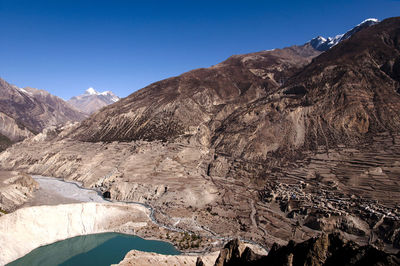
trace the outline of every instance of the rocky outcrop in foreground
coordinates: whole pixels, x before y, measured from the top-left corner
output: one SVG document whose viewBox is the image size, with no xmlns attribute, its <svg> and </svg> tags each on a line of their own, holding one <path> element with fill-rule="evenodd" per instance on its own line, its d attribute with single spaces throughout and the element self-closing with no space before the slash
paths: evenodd
<svg viewBox="0 0 400 266">
<path fill-rule="evenodd" d="M 341 265 L 400 265 L 400 253 L 394 254 L 386 253 L 370 245 L 361 246 L 351 241 L 344 240 L 340 234 L 336 233 L 324 234 L 300 243 L 296 243 L 290 240 L 286 246 L 280 246 L 276 243 L 267 255 L 261 255 L 255 252 L 248 246 L 237 239 L 229 241 L 220 252 L 201 255 L 196 260 L 194 256 L 186 255 L 169 256 L 132 250 L 126 256 L 118 265 L 184 265 L 182 264 L 201 266 L 236 266 L 245 265 L 256 266 L 260 265 L 267 266 L 291 266 L 300 265 L 304 266 Z"/>
<path fill-rule="evenodd" d="M 123 266 L 146 266 L 163 265 L 167 266 L 174 265 L 196 265 L 209 266 L 214 265 L 215 260 L 218 255 L 218 251 L 211 253 L 198 257 L 191 255 L 165 255 L 147 252 L 144 252 L 136 250 L 133 250 L 128 253 L 122 261 L 116 265 Z M 204 264 L 196 264 L 196 261 L 200 263 L 201 262 Z"/>
<path fill-rule="evenodd" d="M 324 234 L 318 237 L 310 239 L 301 243 L 296 243 L 291 241 L 285 246 L 274 245 L 267 256 L 261 256 L 254 253 L 250 248 L 246 247 L 238 240 L 231 240 L 222 250 L 214 266 L 252 265 L 272 265 L 276 266 L 285 265 L 375 265 L 400 265 L 400 253 L 394 255 L 383 252 L 370 245 L 364 246 L 360 246 L 353 242 L 344 240 L 339 234 Z"/>
</svg>

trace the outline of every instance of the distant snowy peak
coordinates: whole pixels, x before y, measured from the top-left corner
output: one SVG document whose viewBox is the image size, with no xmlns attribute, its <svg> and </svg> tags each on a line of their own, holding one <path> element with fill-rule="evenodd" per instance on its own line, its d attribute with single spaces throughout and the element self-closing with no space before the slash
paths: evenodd
<svg viewBox="0 0 400 266">
<path fill-rule="evenodd" d="M 363 29 L 379 23 L 379 20 L 374 18 L 368 18 L 344 34 L 337 35 L 333 37 L 326 38 L 319 36 L 313 39 L 309 42 L 314 49 L 321 51 L 326 51 L 328 50 L 342 41 L 347 39 L 349 38 L 354 34 Z"/>
<path fill-rule="evenodd" d="M 106 97 L 113 102 L 115 102 L 119 100 L 120 98 L 113 93 L 114 92 L 108 91 L 100 92 L 96 91 L 93 87 L 91 87 L 86 90 L 84 95 L 91 95 L 104 96 Z"/>
<path fill-rule="evenodd" d="M 89 88 L 85 91 L 85 94 L 94 95 L 99 95 L 100 93 L 95 90 L 95 89 L 91 87 Z"/>
<path fill-rule="evenodd" d="M 329 49 L 330 48 L 326 49 L 328 41 L 327 39 L 321 36 L 318 36 L 310 41 L 311 46 L 315 49 L 321 51 L 325 51 Z"/>
<path fill-rule="evenodd" d="M 68 102 L 77 109 L 87 114 L 91 114 L 105 106 L 117 102 L 120 98 L 110 91 L 99 92 L 91 87 L 86 90 L 84 94 L 77 96 L 71 98 Z"/>
</svg>

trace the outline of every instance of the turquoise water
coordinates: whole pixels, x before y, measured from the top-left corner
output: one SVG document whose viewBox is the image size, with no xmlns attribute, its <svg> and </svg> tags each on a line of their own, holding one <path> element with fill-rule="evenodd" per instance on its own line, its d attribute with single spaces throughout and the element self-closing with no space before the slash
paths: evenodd
<svg viewBox="0 0 400 266">
<path fill-rule="evenodd" d="M 25 256 L 9 264 L 9 266 L 52 266 L 56 265 L 69 266 L 84 266 L 95 265 L 97 266 L 115 264 L 119 263 L 130 250 L 134 249 L 142 251 L 151 252 L 168 255 L 178 255 L 180 253 L 174 246 L 167 242 L 152 240 L 146 240 L 136 236 L 114 233 L 104 233 L 76 237 L 57 242 L 49 245 L 37 248 Z"/>
</svg>

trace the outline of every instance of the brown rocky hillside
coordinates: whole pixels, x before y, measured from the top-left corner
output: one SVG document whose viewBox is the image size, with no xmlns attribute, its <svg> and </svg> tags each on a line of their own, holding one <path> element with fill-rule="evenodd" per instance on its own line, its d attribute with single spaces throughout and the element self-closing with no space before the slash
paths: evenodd
<svg viewBox="0 0 400 266">
<path fill-rule="evenodd" d="M 172 140 L 184 135 L 194 135 L 198 137 L 201 143 L 208 144 L 210 136 L 223 120 L 236 109 L 248 103 L 264 97 L 277 88 L 292 75 L 311 61 L 311 59 L 320 53 L 308 45 L 298 46 L 237 56 L 233 56 L 224 62 L 209 68 L 193 70 L 180 76 L 171 78 L 149 85 L 101 111 L 82 123 L 74 135 L 77 139 L 88 141 L 127 141 L 143 139 L 148 140 Z"/>
<path fill-rule="evenodd" d="M 53 95 L 46 91 L 29 88 L 21 89 L 8 83 L 4 80 L 0 78 L 0 133 L 12 142 L 19 141 L 25 138 L 41 132 L 45 127 L 54 126 L 65 123 L 68 121 L 79 121 L 86 117 L 85 115 L 72 107 L 63 100 Z"/>
<path fill-rule="evenodd" d="M 274 160 L 278 158 L 294 159 L 305 151 L 315 151 L 319 148 L 327 149 L 341 145 L 352 145 L 371 141 L 373 136 L 380 132 L 388 132 L 392 134 L 400 132 L 400 96 L 399 92 L 400 34 L 400 18 L 391 18 L 356 34 L 351 38 L 342 42 L 313 60 L 314 61 L 288 80 L 283 86 L 257 101 L 235 111 L 217 127 L 212 143 L 218 153 L 225 154 L 245 160 Z"/>
</svg>

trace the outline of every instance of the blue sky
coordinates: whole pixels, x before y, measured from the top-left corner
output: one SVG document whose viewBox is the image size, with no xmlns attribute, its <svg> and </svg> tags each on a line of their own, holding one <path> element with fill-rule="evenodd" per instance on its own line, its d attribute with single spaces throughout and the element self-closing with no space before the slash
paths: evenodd
<svg viewBox="0 0 400 266">
<path fill-rule="evenodd" d="M 304 43 L 317 35 L 332 36 L 346 31 L 366 18 L 373 17 L 380 19 L 400 15 L 400 1 L 388 0 L 368 0 L 302 1 L 212 0 L 161 1 L 149 0 L 136 1 L 121 0 L 97 1 L 81 0 L 32 0 L 28 1 L 16 0 L 0 0 L 0 77 L 20 87 L 33 87 L 47 90 L 65 99 L 80 94 L 90 86 L 99 91 L 110 90 L 123 97 L 153 82 L 176 75 L 200 67 L 208 67 L 222 61 L 231 55 L 252 52 Z"/>
</svg>

